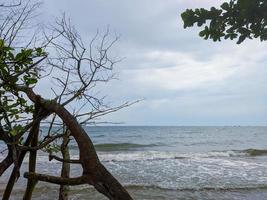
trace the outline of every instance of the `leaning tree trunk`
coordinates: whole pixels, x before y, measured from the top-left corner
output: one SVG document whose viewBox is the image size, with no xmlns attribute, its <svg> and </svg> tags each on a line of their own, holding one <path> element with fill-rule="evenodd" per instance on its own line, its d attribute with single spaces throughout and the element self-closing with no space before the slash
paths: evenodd
<svg viewBox="0 0 267 200">
<path fill-rule="evenodd" d="M 28 179 L 27 184 L 27 186 L 24 195 L 23 200 L 31 200 L 33 191 L 35 187 L 36 183 L 37 185 L 37 180 L 32 179 Z M 37 150 L 32 150 L 30 151 L 29 160 L 29 172 L 34 173 L 35 173 L 36 168 Z M 40 127 L 40 123 L 37 124 L 32 127 L 33 131 L 34 129 L 34 134 L 31 143 L 31 147 L 36 147 L 38 144 L 39 131 Z M 33 117 L 36 118 L 40 109 L 39 110 L 39 105 L 35 104 L 35 111 Z"/>
<path fill-rule="evenodd" d="M 83 176 L 86 182 L 91 185 L 95 187 L 96 190 L 103 194 L 107 197 L 112 200 L 130 200 L 132 199 L 126 190 L 108 171 L 100 162 L 94 147 L 92 141 L 73 115 L 66 110 L 66 109 L 56 102 L 43 99 L 43 98 L 33 92 L 32 89 L 24 88 L 23 90 L 34 103 L 38 103 L 45 109 L 51 112 L 55 112 L 62 120 L 76 141 L 78 145 L 80 156 L 79 160 L 83 168 Z"/>
<path fill-rule="evenodd" d="M 69 132 L 67 129 L 64 134 L 63 139 L 61 146 L 61 152 L 63 160 L 69 160 L 70 158 L 68 143 L 69 143 Z M 68 196 L 69 186 L 65 185 L 60 185 L 59 194 L 59 200 L 68 200 Z M 70 174 L 70 163 L 66 162 L 62 162 L 61 177 L 64 178 L 69 178 Z"/>
<path fill-rule="evenodd" d="M 0 178 L 4 172 L 12 165 L 13 161 L 13 157 L 12 150 L 10 145 L 7 145 L 8 150 L 8 154 L 5 158 L 5 159 L 2 160 L 0 164 Z"/>
<path fill-rule="evenodd" d="M 10 197 L 15 183 L 17 179 L 18 177 L 19 179 L 19 171 L 25 156 L 27 152 L 26 150 L 20 150 L 22 151 L 17 151 L 19 152 L 17 160 L 17 164 L 14 166 L 10 176 L 7 184 L 3 195 L 2 200 L 8 200 Z M 37 135 L 39 131 L 39 129 L 41 118 L 33 125 L 33 126 L 30 131 L 28 136 L 24 144 L 24 146 L 29 146 L 31 143 L 35 135 Z"/>
</svg>

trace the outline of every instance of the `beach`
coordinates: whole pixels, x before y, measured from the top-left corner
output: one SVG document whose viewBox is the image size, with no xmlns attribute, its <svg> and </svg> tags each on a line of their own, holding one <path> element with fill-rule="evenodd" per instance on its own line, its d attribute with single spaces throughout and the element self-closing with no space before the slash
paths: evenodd
<svg viewBox="0 0 267 200">
<path fill-rule="evenodd" d="M 182 199 L 201 199 L 205 200 L 216 199 L 234 199 L 239 200 L 260 199 L 267 199 L 267 153 L 266 149 L 267 133 L 267 127 L 199 127 L 195 126 L 177 127 L 121 126 L 104 126 L 100 127 L 85 127 L 86 131 L 92 139 L 102 162 L 127 189 L 132 195 L 134 199 Z M 53 175 L 60 175 L 61 165 L 58 161 L 48 161 L 46 153 L 40 153 L 38 158 L 37 173 L 45 173 Z M 97 193 L 94 189 L 86 185 L 71 187 L 70 195 L 70 199 L 106 199 L 102 195 Z M 57 199 L 58 195 L 58 186 L 46 183 L 39 182 L 34 192 L 33 199 Z M 24 191 L 25 179 L 21 176 L 16 185 L 12 195 L 12 199 L 21 199 Z M 81 166 L 73 164 L 71 167 L 71 176 L 74 177 L 80 175 L 81 171 Z M 70 151 L 72 158 L 78 158 L 78 149 L 72 140 L 70 146 Z M 1 195 L 7 181 L 8 173 L 7 171 L 0 179 Z M 21 175 L 27 168 L 27 161 L 22 166 Z"/>
</svg>

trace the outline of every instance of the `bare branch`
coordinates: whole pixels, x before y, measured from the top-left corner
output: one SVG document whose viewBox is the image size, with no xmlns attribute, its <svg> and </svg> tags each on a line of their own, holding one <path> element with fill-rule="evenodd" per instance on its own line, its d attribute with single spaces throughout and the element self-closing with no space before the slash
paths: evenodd
<svg viewBox="0 0 267 200">
<path fill-rule="evenodd" d="M 56 140 L 57 139 L 63 137 L 63 134 L 58 134 L 58 135 L 47 137 L 46 136 L 46 140 L 41 143 L 40 145 L 32 147 L 19 145 L 18 148 L 22 149 L 20 150 L 29 151 L 36 151 L 41 149 L 45 147 L 49 144 Z"/>
<path fill-rule="evenodd" d="M 54 159 L 58 161 L 63 162 L 77 164 L 81 164 L 80 160 L 66 159 L 68 160 L 60 158 L 54 155 L 49 154 L 49 161 L 53 160 Z"/>
<path fill-rule="evenodd" d="M 46 175 L 42 174 L 34 173 L 26 173 L 28 172 L 24 173 L 24 177 L 28 179 L 33 179 L 39 181 L 47 182 L 60 185 L 80 185 L 85 184 L 87 183 L 86 176 L 82 176 L 74 178 L 64 178 L 53 176 Z"/>
<path fill-rule="evenodd" d="M 0 4 L 0 7 L 11 8 L 12 7 L 16 7 L 21 5 L 21 0 L 15 4 L 9 4 L 11 5 L 4 4 Z"/>
</svg>

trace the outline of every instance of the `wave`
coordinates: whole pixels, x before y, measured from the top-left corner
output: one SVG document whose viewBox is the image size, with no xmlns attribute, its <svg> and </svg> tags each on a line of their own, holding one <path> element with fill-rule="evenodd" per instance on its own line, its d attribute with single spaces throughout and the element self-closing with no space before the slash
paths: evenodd
<svg viewBox="0 0 267 200">
<path fill-rule="evenodd" d="M 221 151 L 217 151 L 219 152 L 214 151 L 214 153 L 215 155 L 217 152 L 218 156 L 221 152 L 222 155 L 225 154 L 225 156 L 234 157 L 250 157 L 263 156 L 267 156 L 267 150 L 263 149 L 255 149 L 251 148 L 249 149 L 241 150 L 237 150 Z"/>
<path fill-rule="evenodd" d="M 237 150 L 219 151 L 215 151 L 199 153 L 187 153 L 171 152 L 149 151 L 136 151 L 130 152 L 108 153 L 100 153 L 99 156 L 100 157 L 102 161 L 140 161 L 158 160 L 177 159 L 201 159 L 214 158 L 212 159 L 221 158 L 242 157 L 250 157 L 263 156 L 267 156 L 267 150 L 253 149 L 247 149 L 243 150 Z"/>
<path fill-rule="evenodd" d="M 204 159 L 218 159 L 241 158 L 252 157 L 267 156 L 267 150 L 261 149 L 254 149 L 236 150 L 218 151 L 214 151 L 198 153 L 190 152 L 192 153 L 186 153 L 174 152 L 162 151 L 142 150 L 142 148 L 161 145 L 159 144 L 150 144 L 146 145 L 130 143 L 106 143 L 104 144 L 99 144 L 95 145 L 96 149 L 99 151 L 98 154 L 101 161 L 108 162 L 113 162 L 136 161 L 147 161 L 168 160 L 172 160 L 195 159 L 199 160 Z M 42 154 L 37 157 L 40 162 L 48 162 L 47 156 L 46 154 Z M 78 151 L 73 151 L 71 154 L 72 159 L 79 159 Z M 5 157 L 2 155 L 0 155 L 0 161 Z M 138 151 L 130 151 L 139 149 Z M 75 145 L 73 148 L 77 148 Z"/>
<path fill-rule="evenodd" d="M 101 151 L 122 151 L 140 148 L 144 148 L 149 147 L 158 146 L 161 144 L 144 144 L 128 143 L 100 143 L 102 144 L 98 144 L 94 145 L 96 149 L 96 150 Z"/>
<path fill-rule="evenodd" d="M 94 135 L 91 137 L 95 138 L 99 138 L 107 136 L 103 134 L 99 134 L 101 135 Z"/>
<path fill-rule="evenodd" d="M 261 149 L 247 149 L 242 151 L 239 151 L 239 152 L 247 154 L 249 156 L 263 156 L 267 155 L 267 150 Z"/>
<path fill-rule="evenodd" d="M 258 190 L 260 189 L 267 190 L 267 185 L 264 184 L 247 186 L 238 186 L 220 187 L 212 187 L 208 186 L 192 188 L 171 188 L 163 187 L 156 185 L 146 185 L 130 184 L 126 184 L 126 188 L 129 189 L 142 190 L 146 189 L 145 190 L 167 190 L 185 192 L 210 191 L 218 191 L 222 192 L 227 191 L 253 190 Z"/>
<path fill-rule="evenodd" d="M 218 151 L 214 151 L 208 152 L 206 153 L 208 157 L 252 157 L 263 156 L 267 156 L 267 150 L 263 149 L 257 149 L 249 148 L 251 149 L 239 150 L 232 150 Z"/>
</svg>

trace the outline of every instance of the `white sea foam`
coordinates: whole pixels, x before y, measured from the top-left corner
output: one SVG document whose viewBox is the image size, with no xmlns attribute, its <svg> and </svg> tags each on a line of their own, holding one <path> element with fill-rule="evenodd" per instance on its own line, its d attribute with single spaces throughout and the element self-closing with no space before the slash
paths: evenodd
<svg viewBox="0 0 267 200">
<path fill-rule="evenodd" d="M 149 161 L 153 160 L 178 159 L 196 159 L 215 158 L 219 159 L 219 158 L 242 157 L 251 156 L 251 154 L 246 150 L 240 151 L 242 150 L 231 150 L 227 151 L 216 151 L 197 153 L 186 153 L 162 151 L 136 151 L 114 152 L 102 152 L 98 153 L 100 160 L 104 162 L 108 162 L 112 161 L 112 162 L 135 161 Z M 44 154 L 40 154 L 37 158 L 37 162 L 49 162 L 54 163 L 59 162 L 55 160 L 49 161 L 48 159 L 48 155 Z M 73 159 L 79 159 L 79 155 L 71 155 L 72 160 Z M 25 161 L 27 164 L 28 160 L 27 157 L 26 157 Z M 5 157 L 1 156 L 0 158 L 1 160 Z"/>
<path fill-rule="evenodd" d="M 208 158 L 221 158 L 238 157 L 249 156 L 249 154 L 244 151 L 236 151 L 232 150 L 234 151 L 216 151 L 201 153 L 188 153 L 170 152 L 150 151 L 138 151 L 132 152 L 112 153 L 106 153 L 100 152 L 99 156 L 102 161 L 129 161 L 148 160 L 152 160 L 173 159 L 187 159 Z"/>
</svg>

